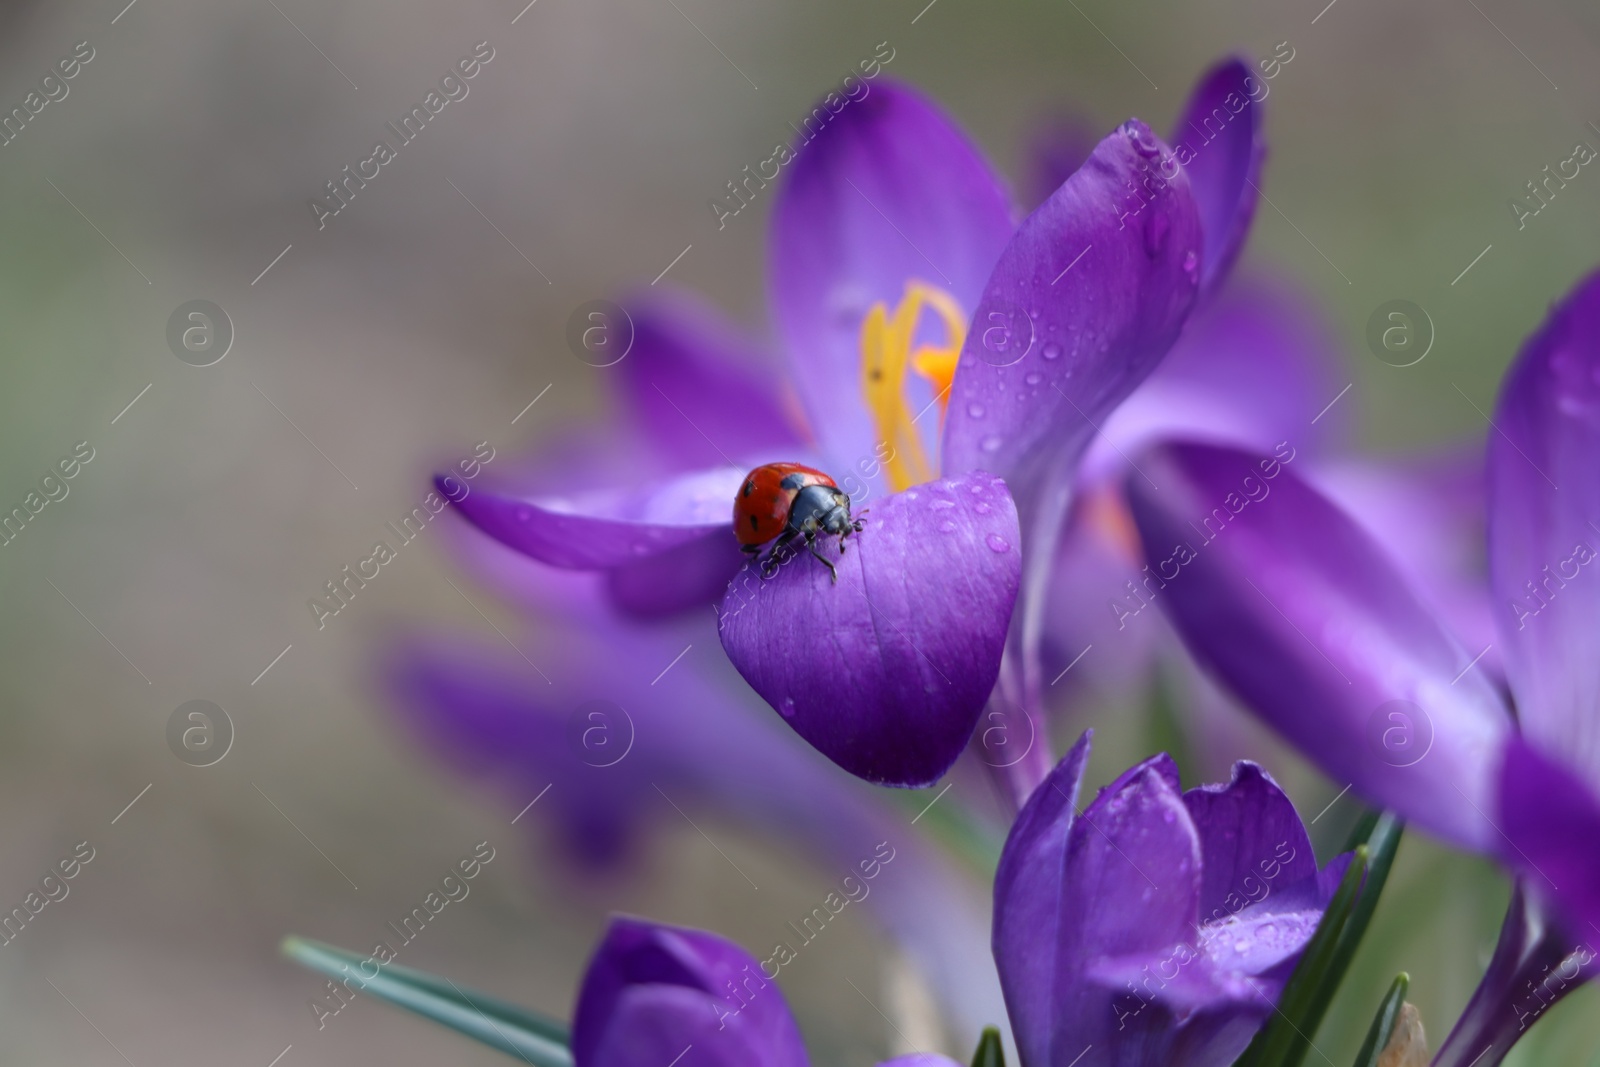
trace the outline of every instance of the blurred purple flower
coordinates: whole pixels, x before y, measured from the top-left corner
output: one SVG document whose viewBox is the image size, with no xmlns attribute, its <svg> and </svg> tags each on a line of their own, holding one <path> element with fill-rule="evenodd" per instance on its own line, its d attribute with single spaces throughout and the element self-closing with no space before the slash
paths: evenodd
<svg viewBox="0 0 1600 1067">
<path fill-rule="evenodd" d="M 1600 448 L 1600 272 L 1595 272 L 1552 310 L 1542 329 L 1530 338 L 1506 375 L 1494 418 L 1499 432 L 1490 438 L 1488 547 L 1493 603 L 1521 736 L 1510 745 L 1499 779 L 1498 812 L 1513 847 L 1507 859 L 1531 878 L 1555 881 L 1551 890 L 1576 921 L 1600 932 L 1600 635 Z"/>
<path fill-rule="evenodd" d="M 1162 489 L 1158 492 L 1129 479 L 1129 494 L 1153 578 L 1152 593 L 1203 666 L 1333 778 L 1459 846 L 1493 852 L 1499 839 L 1489 819 L 1492 771 L 1511 722 L 1499 691 L 1373 537 L 1296 473 L 1281 454 L 1267 457 L 1222 446 L 1183 442 L 1163 444 L 1147 453 L 1140 464 Z"/>
<path fill-rule="evenodd" d="M 1329 332 L 1302 296 L 1276 284 L 1234 282 L 1193 318 L 1168 357 L 1103 425 L 1080 470 L 1071 511 L 1052 573 L 1044 636 L 1053 679 L 1068 694 L 1091 692 L 1106 701 L 1133 703 L 1146 698 L 1152 669 L 1173 645 L 1159 613 L 1144 611 L 1137 592 L 1144 577 L 1142 552 L 1122 486 L 1130 457 L 1161 436 L 1193 436 L 1267 451 L 1288 437 L 1303 443 L 1308 454 L 1327 455 L 1340 440 L 1331 416 L 1312 428 L 1311 420 L 1338 390 L 1332 373 L 1335 359 Z M 1215 768 L 1225 773 L 1236 752 Z"/>
<path fill-rule="evenodd" d="M 1225 1067 L 1236 1059 L 1273 1007 L 1349 861 L 1347 853 L 1319 872 L 1306 832 L 1287 797 L 1256 764 L 1239 762 L 1229 784 L 1180 792 L 1177 767 L 1160 755 L 1129 769 L 1077 814 L 1077 794 L 1088 755 L 1090 735 L 1086 733 L 1029 800 L 1010 833 L 996 878 L 993 947 L 1017 1044 L 1026 1067 L 1155 1063 L 1200 1067 Z"/>
<path fill-rule="evenodd" d="M 1594 274 L 1557 305 L 1506 374 L 1490 440 L 1487 512 L 1494 614 L 1513 703 L 1395 564 L 1355 522 L 1274 459 L 1194 443 L 1164 445 L 1146 458 L 1163 492 L 1128 482 L 1147 558 L 1162 578 L 1158 595 L 1197 659 L 1332 777 L 1458 845 L 1494 855 L 1522 875 L 1532 920 L 1518 914 L 1520 894 L 1506 923 L 1532 933 L 1504 937 L 1447 1061 L 1464 1063 L 1494 1047 L 1502 1058 L 1518 1030 L 1505 1024 L 1539 960 L 1585 954 L 1584 978 L 1594 953 L 1575 946 L 1577 929 L 1600 929 L 1600 676 L 1594 648 L 1600 588 L 1585 570 L 1600 554 L 1600 466 L 1600 274 Z M 1552 919 L 1541 902 L 1552 898 L 1563 918 Z M 1491 1035 L 1489 1046 L 1463 1035 Z M 1551 991 L 1552 1001 L 1576 984 Z"/>
<path fill-rule="evenodd" d="M 653 828 L 709 826 L 701 819 L 732 820 L 757 835 L 797 845 L 824 875 L 851 869 L 889 840 L 897 858 L 859 902 L 930 984 L 959 1038 L 969 1041 L 1002 1013 L 1002 1002 L 988 957 L 985 904 L 978 888 L 941 852 L 907 829 L 907 815 L 879 792 L 841 773 L 735 691 L 741 685 L 724 660 L 704 653 L 710 619 L 691 627 L 649 628 L 605 617 L 590 595 L 559 599 L 569 617 L 582 620 L 570 634 L 542 643 L 553 681 L 548 685 L 514 658 L 460 639 L 412 637 L 395 643 L 385 673 L 400 712 L 421 747 L 476 785 L 504 793 L 513 812 L 538 797 L 520 823 L 549 825 L 562 863 L 552 867 L 556 875 L 597 875 L 635 867 Z M 498 555 L 534 571 L 505 549 L 478 544 L 472 556 Z M 480 574 L 496 565 L 480 558 L 470 561 Z M 546 597 L 551 575 L 535 571 Z M 587 880 L 576 889 L 591 896 L 596 885 Z"/>
<path fill-rule="evenodd" d="M 809 1061 L 798 1027 L 781 992 L 754 956 L 717 935 L 625 917 L 615 917 L 590 962 L 577 1000 L 572 1029 L 574 1067 L 662 1067 L 667 1064 L 696 1067 L 807 1067 Z M 890 1060 L 881 1067 L 956 1067 L 955 1062 L 937 1055 L 918 1054 Z"/>
</svg>

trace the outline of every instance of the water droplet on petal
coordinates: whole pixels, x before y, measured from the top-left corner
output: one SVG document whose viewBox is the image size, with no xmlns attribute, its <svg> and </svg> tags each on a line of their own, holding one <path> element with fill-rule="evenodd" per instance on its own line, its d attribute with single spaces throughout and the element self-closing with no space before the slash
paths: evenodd
<svg viewBox="0 0 1600 1067">
<path fill-rule="evenodd" d="M 1059 358 L 1062 353 L 1062 349 L 1060 345 L 1053 342 L 1044 345 L 1041 354 L 1044 359 L 1049 360 L 1054 360 Z M 1077 329 L 1074 325 L 1073 329 Z"/>
<path fill-rule="evenodd" d="M 977 514 L 984 515 L 989 514 L 992 510 L 991 506 L 985 502 L 980 502 L 974 505 L 974 510 Z"/>
<path fill-rule="evenodd" d="M 987 453 L 993 453 L 999 450 L 1003 442 L 1002 438 L 996 434 L 991 434 L 986 436 L 978 443 L 981 450 Z"/>
<path fill-rule="evenodd" d="M 783 717 L 787 719 L 792 718 L 795 714 L 796 709 L 793 697 L 785 697 L 778 706 L 778 710 Z"/>
<path fill-rule="evenodd" d="M 1234 951 L 1238 953 L 1244 953 L 1249 947 L 1249 942 L 1243 939 L 1239 939 L 1234 942 L 1233 947 Z"/>
<path fill-rule="evenodd" d="M 1035 386 L 1042 382 L 1042 375 L 1037 372 L 1029 372 L 1024 379 L 1025 383 L 1031 386 Z"/>
<path fill-rule="evenodd" d="M 938 527 L 939 531 L 943 533 L 952 533 L 957 530 L 957 526 L 953 521 L 945 520 Z"/>
<path fill-rule="evenodd" d="M 1197 252 L 1195 250 L 1191 250 L 1186 253 L 1183 263 L 1183 268 L 1186 273 L 1193 275 L 1198 267 L 1199 259 Z"/>
<path fill-rule="evenodd" d="M 982 405 L 975 403 L 970 403 L 967 409 L 968 416 L 974 419 L 980 419 L 985 415 L 985 410 Z"/>
<path fill-rule="evenodd" d="M 932 507 L 937 510 L 945 510 L 955 507 L 955 503 L 948 499 L 941 498 L 934 501 Z"/>
<path fill-rule="evenodd" d="M 1151 131 L 1144 123 L 1135 119 L 1124 123 L 1122 129 L 1137 152 L 1146 159 L 1160 155 L 1160 145 Z"/>
<path fill-rule="evenodd" d="M 1004 553 L 1010 550 L 1010 543 L 998 535 L 990 533 L 986 538 L 986 543 L 991 549 L 997 553 Z"/>
</svg>

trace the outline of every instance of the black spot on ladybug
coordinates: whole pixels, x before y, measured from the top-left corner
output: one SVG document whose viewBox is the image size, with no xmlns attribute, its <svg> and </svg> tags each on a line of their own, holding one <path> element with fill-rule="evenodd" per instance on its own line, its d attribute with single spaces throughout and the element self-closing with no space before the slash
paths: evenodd
<svg viewBox="0 0 1600 1067">
<path fill-rule="evenodd" d="M 757 529 L 759 525 L 758 519 L 754 514 L 749 517 L 750 524 L 753 530 Z"/>
<path fill-rule="evenodd" d="M 753 491 L 754 485 L 753 481 L 747 481 L 742 488 L 742 495 L 748 497 Z"/>
</svg>

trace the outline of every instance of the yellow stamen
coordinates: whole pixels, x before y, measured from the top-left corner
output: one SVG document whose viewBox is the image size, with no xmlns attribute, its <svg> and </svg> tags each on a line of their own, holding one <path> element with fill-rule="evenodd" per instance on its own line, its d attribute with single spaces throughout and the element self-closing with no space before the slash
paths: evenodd
<svg viewBox="0 0 1600 1067">
<path fill-rule="evenodd" d="M 965 320 L 955 300 L 945 291 L 918 281 L 909 281 L 904 296 L 891 314 L 883 303 L 875 303 L 864 320 L 861 332 L 863 388 L 868 409 L 873 415 L 879 439 L 888 455 L 883 460 L 892 488 L 897 492 L 936 476 L 927 459 L 903 390 L 908 366 L 933 387 L 942 419 L 965 335 Z M 925 305 L 936 314 L 944 327 L 945 345 L 923 345 L 911 351 Z"/>
</svg>

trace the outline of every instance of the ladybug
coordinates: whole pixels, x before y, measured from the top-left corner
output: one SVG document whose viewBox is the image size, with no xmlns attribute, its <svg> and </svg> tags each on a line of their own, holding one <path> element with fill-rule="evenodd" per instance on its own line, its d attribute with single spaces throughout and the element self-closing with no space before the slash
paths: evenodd
<svg viewBox="0 0 1600 1067">
<path fill-rule="evenodd" d="M 819 534 L 838 535 L 841 555 L 845 550 L 845 538 L 863 528 L 863 520 L 851 516 L 850 499 L 826 473 L 798 463 L 776 462 L 757 467 L 746 476 L 734 500 L 733 527 L 744 552 L 756 557 L 769 542 L 777 541 L 761 567 L 764 578 L 775 574 L 782 552 L 795 537 L 802 538 L 813 555 L 827 566 L 836 584 L 838 575 L 833 563 L 820 553 L 814 541 Z"/>
</svg>

